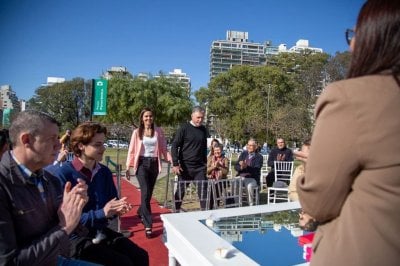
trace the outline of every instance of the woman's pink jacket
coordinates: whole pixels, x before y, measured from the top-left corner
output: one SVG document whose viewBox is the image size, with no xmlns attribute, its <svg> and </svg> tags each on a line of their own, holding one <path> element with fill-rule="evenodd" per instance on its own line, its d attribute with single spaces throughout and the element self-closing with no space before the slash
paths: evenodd
<svg viewBox="0 0 400 266">
<path fill-rule="evenodd" d="M 139 157 L 144 153 L 144 147 L 139 137 L 139 130 L 135 129 L 132 134 L 127 156 L 126 169 L 133 168 L 135 173 L 138 167 Z M 161 155 L 163 155 L 163 158 L 171 163 L 172 159 L 171 156 L 167 149 L 166 141 L 163 130 L 158 127 L 154 127 L 155 135 L 157 139 L 157 144 L 155 149 L 155 153 L 158 159 L 159 171 L 161 173 Z"/>
</svg>

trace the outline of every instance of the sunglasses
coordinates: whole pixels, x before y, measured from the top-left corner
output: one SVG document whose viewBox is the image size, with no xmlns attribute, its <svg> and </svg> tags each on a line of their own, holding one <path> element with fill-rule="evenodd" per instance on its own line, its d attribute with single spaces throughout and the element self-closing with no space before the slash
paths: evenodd
<svg viewBox="0 0 400 266">
<path fill-rule="evenodd" d="M 346 41 L 349 46 L 351 42 L 351 41 L 354 37 L 355 35 L 355 31 L 352 29 L 346 29 L 345 34 Z"/>
</svg>

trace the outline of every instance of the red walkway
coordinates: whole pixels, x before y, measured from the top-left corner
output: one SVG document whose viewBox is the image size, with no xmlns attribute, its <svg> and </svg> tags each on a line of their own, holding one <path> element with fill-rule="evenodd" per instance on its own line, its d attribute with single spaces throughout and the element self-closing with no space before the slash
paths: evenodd
<svg viewBox="0 0 400 266">
<path fill-rule="evenodd" d="M 126 196 L 128 198 L 128 202 L 132 203 L 134 207 L 130 212 L 121 217 L 121 229 L 133 232 L 133 236 L 129 238 L 141 247 L 148 251 L 151 266 L 168 266 L 168 252 L 162 241 L 163 226 L 160 218 L 160 214 L 171 212 L 167 209 L 161 208 L 156 200 L 152 198 L 151 205 L 153 216 L 153 238 L 147 239 L 144 231 L 144 227 L 136 213 L 137 210 L 140 204 L 140 192 L 133 184 L 123 179 L 121 181 L 121 193 L 122 197 Z"/>
</svg>

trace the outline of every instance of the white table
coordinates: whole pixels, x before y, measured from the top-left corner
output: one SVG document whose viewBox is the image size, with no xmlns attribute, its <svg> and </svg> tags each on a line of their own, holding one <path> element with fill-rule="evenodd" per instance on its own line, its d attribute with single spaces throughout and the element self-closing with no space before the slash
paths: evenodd
<svg viewBox="0 0 400 266">
<path fill-rule="evenodd" d="M 164 227 L 164 241 L 169 253 L 169 266 L 175 266 L 177 260 L 181 266 L 188 265 L 243 265 L 258 265 L 255 261 L 250 258 L 230 244 L 204 225 L 200 220 L 205 220 L 211 216 L 222 218 L 225 217 L 256 214 L 287 210 L 300 208 L 299 202 L 284 203 L 235 208 L 195 212 L 162 214 L 161 217 Z M 229 256 L 226 258 L 215 256 L 215 251 L 220 248 L 227 248 L 229 251 Z"/>
</svg>

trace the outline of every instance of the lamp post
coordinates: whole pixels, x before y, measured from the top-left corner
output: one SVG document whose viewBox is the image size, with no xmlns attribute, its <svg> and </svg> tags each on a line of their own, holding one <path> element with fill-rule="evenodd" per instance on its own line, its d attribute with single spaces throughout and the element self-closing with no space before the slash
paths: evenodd
<svg viewBox="0 0 400 266">
<path fill-rule="evenodd" d="M 269 130 L 269 100 L 270 90 L 271 84 L 268 84 L 267 95 L 267 102 L 266 119 L 267 125 L 266 132 L 267 142 L 268 144 Z"/>
</svg>

